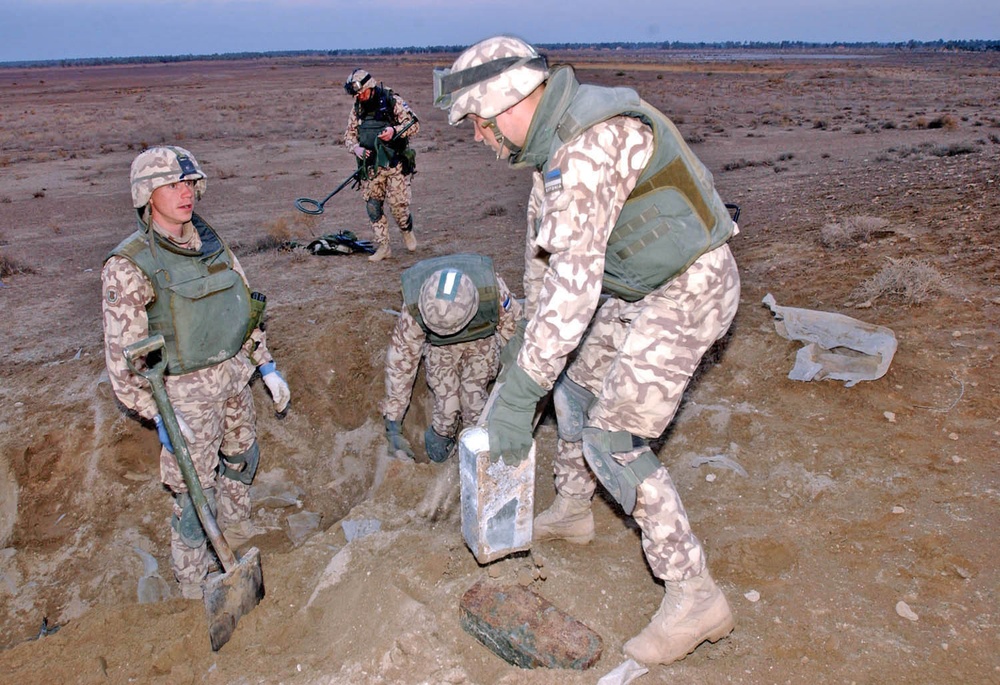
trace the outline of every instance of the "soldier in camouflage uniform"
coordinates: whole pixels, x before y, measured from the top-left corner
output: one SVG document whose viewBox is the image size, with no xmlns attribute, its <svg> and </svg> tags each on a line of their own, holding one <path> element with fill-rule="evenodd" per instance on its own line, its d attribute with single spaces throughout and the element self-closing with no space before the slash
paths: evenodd
<svg viewBox="0 0 1000 685">
<path fill-rule="evenodd" d="M 154 424 L 161 442 L 160 476 L 174 497 L 171 525 L 171 562 L 183 596 L 198 599 L 211 560 L 205 536 L 175 458 L 172 445 L 147 382 L 129 370 L 122 352 L 128 345 L 159 333 L 165 337 L 166 388 L 201 484 L 223 532 L 233 545 L 251 535 L 249 489 L 260 459 L 255 428 L 255 411 L 249 380 L 259 370 L 279 412 L 285 412 L 290 398 L 288 385 L 276 370 L 261 323 L 263 297 L 250 292 L 240 263 L 208 223 L 192 211 L 206 187 L 206 176 L 193 156 L 181 147 L 166 146 L 148 149 L 134 158 L 130 175 L 132 199 L 138 215 L 138 229 L 111 252 L 102 269 L 103 321 L 107 369 L 115 394 L 125 407 Z"/>
<path fill-rule="evenodd" d="M 451 453 L 460 424 L 471 425 L 478 421 L 488 396 L 488 386 L 496 376 L 500 361 L 500 350 L 513 335 L 518 321 L 522 318 L 522 307 L 496 272 L 489 258 L 472 254 L 454 254 L 421 261 L 402 272 L 403 307 L 386 353 L 385 398 L 380 404 L 390 448 L 394 455 L 412 459 L 412 449 L 401 433 L 400 424 L 407 409 L 421 357 L 425 360 L 425 376 L 433 396 L 432 422 L 425 432 L 425 449 L 431 461 L 444 462 Z"/>
<path fill-rule="evenodd" d="M 644 663 L 668 663 L 683 658 L 701 643 L 725 638 L 735 626 L 729 605 L 708 572 L 703 548 L 693 531 L 669 473 L 647 445 L 671 423 L 686 386 L 707 349 L 727 331 L 735 315 L 740 294 L 738 270 L 726 242 L 738 229 L 713 186 L 711 175 L 690 150 L 670 120 L 629 89 L 580 85 L 570 66 L 551 70 L 533 47 L 514 37 L 497 35 L 465 50 L 449 69 L 435 70 L 435 102 L 448 110 L 450 124 L 471 119 L 475 138 L 514 166 L 533 169 L 533 187 L 529 198 L 524 285 L 526 322 L 522 345 L 487 418 L 491 453 L 514 463 L 525 456 L 531 443 L 531 420 L 538 400 L 552 388 L 559 438 L 554 462 L 556 502 L 534 519 L 535 540 L 560 539 L 585 545 L 595 536 L 590 502 L 599 481 L 640 527 L 645 554 L 653 574 L 664 581 L 665 596 L 648 626 L 623 646 L 626 654 Z"/>
<path fill-rule="evenodd" d="M 415 154 L 409 147 L 408 139 L 419 131 L 419 122 L 406 102 L 389 88 L 375 82 L 369 73 L 362 69 L 354 69 L 344 84 L 345 91 L 355 98 L 344 137 L 344 144 L 357 158 L 360 172 L 362 194 L 375 239 L 376 252 L 368 257 L 370 261 L 379 261 L 391 256 L 387 218 L 384 207 L 387 202 L 394 219 L 401 232 L 407 251 L 414 252 L 417 246 L 410 207 L 411 201 L 411 178 L 415 170 Z"/>
</svg>

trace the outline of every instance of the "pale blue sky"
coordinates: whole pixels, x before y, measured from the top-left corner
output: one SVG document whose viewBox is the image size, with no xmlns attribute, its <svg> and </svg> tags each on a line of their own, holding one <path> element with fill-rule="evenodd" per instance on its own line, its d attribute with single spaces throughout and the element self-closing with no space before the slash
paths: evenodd
<svg viewBox="0 0 1000 685">
<path fill-rule="evenodd" d="M 971 39 L 1000 40 L 1000 13 L 994 0 L 706 0 L 678 3 L 667 0 L 509 0 L 505 2 L 465 0 L 231 0 L 0 0 L 0 61 L 299 50 L 314 50 L 441 45 L 466 45 L 495 33 L 512 33 L 534 43 L 641 41 L 771 41 L 846 42 Z"/>
</svg>

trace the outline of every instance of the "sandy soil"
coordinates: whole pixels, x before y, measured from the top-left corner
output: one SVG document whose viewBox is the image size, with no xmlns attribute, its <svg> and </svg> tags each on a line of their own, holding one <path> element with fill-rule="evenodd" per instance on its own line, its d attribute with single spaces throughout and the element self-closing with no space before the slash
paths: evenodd
<svg viewBox="0 0 1000 685">
<path fill-rule="evenodd" d="M 637 530 L 609 499 L 596 501 L 598 538 L 586 548 L 551 543 L 482 567 L 465 547 L 451 497 L 429 518 L 439 484 L 456 465 L 404 464 L 386 457 L 376 405 L 382 391 L 382 358 L 399 300 L 398 273 L 418 259 L 466 249 L 492 255 L 506 281 L 520 291 L 522 222 L 529 175 L 508 169 L 431 107 L 430 68 L 451 58 L 422 56 L 366 59 L 265 59 L 234 62 L 0 70 L 0 253 L 8 269 L 0 293 L 0 681 L 99 683 L 592 683 L 622 662 L 621 644 L 644 626 L 663 593 L 644 565 Z M 618 51 L 551 55 L 578 64 L 583 81 L 633 86 L 672 117 L 714 174 L 724 200 L 742 205 L 741 234 L 731 241 L 744 278 L 741 309 L 727 341 L 709 356 L 672 428 L 658 444 L 739 622 L 732 636 L 637 681 L 701 683 L 1000 683 L 997 547 L 1000 387 L 993 363 L 999 340 L 998 179 L 1000 168 L 1000 55 L 836 53 L 789 58 L 628 53 Z M 136 588 L 145 568 L 136 547 L 152 554 L 166 579 L 169 498 L 158 483 L 155 434 L 122 414 L 103 374 L 99 273 L 103 257 L 132 228 L 126 169 L 144 145 L 179 143 L 194 151 L 212 178 L 199 210 L 235 245 L 254 286 L 268 295 L 270 345 L 294 392 L 292 413 L 280 422 L 268 410 L 267 390 L 255 382 L 263 460 L 254 496 L 267 595 L 218 654 L 210 651 L 202 605 L 177 598 L 139 604 Z M 295 197 L 322 198 L 354 170 L 340 140 L 350 102 L 339 85 L 360 64 L 408 99 L 422 120 L 413 200 L 420 250 L 408 255 L 394 232 L 395 259 L 372 265 L 361 256 L 322 257 L 261 247 L 346 229 L 368 238 L 361 197 L 347 188 L 315 219 L 294 210 Z M 602 635 L 604 654 L 590 671 L 524 670 L 508 665 L 460 629 L 458 598 L 481 578 L 525 584 Z M 788 380 L 798 344 L 779 337 L 762 299 L 769 292 L 782 305 L 837 312 L 893 329 L 900 347 L 885 377 L 848 388 L 841 382 Z M 547 418 L 540 427 L 536 510 L 550 503 L 554 424 Z M 417 446 L 428 416 L 428 392 L 420 382 L 403 429 Z M 902 293 L 872 290 L 892 266 Z M 378 532 L 349 541 L 345 532 L 377 521 Z"/>
</svg>

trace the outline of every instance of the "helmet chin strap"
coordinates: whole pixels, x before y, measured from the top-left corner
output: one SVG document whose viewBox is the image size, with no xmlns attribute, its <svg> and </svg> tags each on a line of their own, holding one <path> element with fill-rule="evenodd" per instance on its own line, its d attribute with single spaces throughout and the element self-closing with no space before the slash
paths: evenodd
<svg viewBox="0 0 1000 685">
<path fill-rule="evenodd" d="M 496 122 L 496 118 L 486 120 L 489 128 L 493 134 L 495 139 L 499 143 L 501 147 L 505 148 L 510 152 L 511 156 L 515 156 L 520 152 L 522 148 L 514 144 L 508 139 L 504 135 L 500 130 Z M 498 149 L 495 157 L 500 160 L 500 150 Z"/>
</svg>

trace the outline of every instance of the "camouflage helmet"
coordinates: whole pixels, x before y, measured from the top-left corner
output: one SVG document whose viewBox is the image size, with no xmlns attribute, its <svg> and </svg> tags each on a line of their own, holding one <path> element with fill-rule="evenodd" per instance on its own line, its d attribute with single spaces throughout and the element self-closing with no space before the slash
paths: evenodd
<svg viewBox="0 0 1000 685">
<path fill-rule="evenodd" d="M 433 272 L 422 284 L 419 295 L 418 308 L 424 323 L 431 331 L 442 336 L 452 335 L 462 330 L 473 318 L 479 307 L 479 297 L 477 288 L 469 276 L 454 268 L 444 268 Z"/>
<path fill-rule="evenodd" d="M 154 190 L 159 187 L 185 180 L 195 180 L 195 195 L 200 199 L 207 186 L 207 177 L 193 155 L 183 148 L 175 146 L 159 146 L 144 150 L 132 162 L 130 172 L 130 182 L 133 205 L 136 209 L 141 209 L 147 205 Z"/>
<path fill-rule="evenodd" d="M 375 86 L 374 81 L 369 73 L 365 70 L 360 68 L 355 68 L 344 83 L 344 90 L 350 95 L 355 96 L 366 88 Z"/>
<path fill-rule="evenodd" d="M 471 113 L 486 119 L 492 119 L 524 99 L 548 78 L 549 73 L 546 61 L 534 48 L 522 40 L 512 36 L 500 35 L 483 40 L 466 49 L 455 61 L 450 69 L 434 69 L 435 105 L 449 111 L 449 123 L 455 125 Z"/>
</svg>

